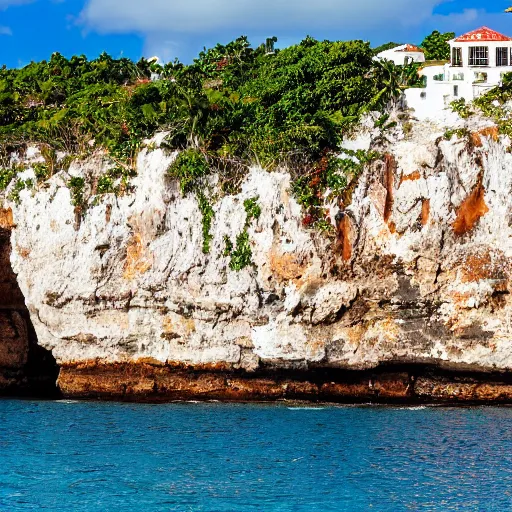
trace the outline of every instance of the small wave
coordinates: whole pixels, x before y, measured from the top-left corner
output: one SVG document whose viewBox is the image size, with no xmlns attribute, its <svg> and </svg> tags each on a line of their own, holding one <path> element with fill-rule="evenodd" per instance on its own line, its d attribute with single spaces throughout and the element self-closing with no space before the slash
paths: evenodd
<svg viewBox="0 0 512 512">
<path fill-rule="evenodd" d="M 317 411 L 321 410 L 325 410 L 325 408 L 321 407 L 289 407 L 286 409 L 291 410 L 313 410 Z"/>
<path fill-rule="evenodd" d="M 429 407 L 425 406 L 404 406 L 402 407 L 397 407 L 393 409 L 397 410 L 414 411 L 418 411 L 425 410 Z"/>
<path fill-rule="evenodd" d="M 77 400 L 63 399 L 61 400 L 56 400 L 55 403 L 66 404 L 77 404 L 81 402 Z"/>
</svg>

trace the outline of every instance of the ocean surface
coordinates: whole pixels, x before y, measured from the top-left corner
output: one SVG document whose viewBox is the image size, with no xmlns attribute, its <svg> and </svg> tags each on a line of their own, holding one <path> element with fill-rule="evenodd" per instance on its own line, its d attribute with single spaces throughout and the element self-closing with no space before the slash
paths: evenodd
<svg viewBox="0 0 512 512">
<path fill-rule="evenodd" d="M 505 511 L 512 510 L 512 408 L 365 407 L 307 407 L 280 405 L 179 404 L 143 405 L 62 401 L 51 402 L 0 400 L 0 511 L 44 510 L 59 511 L 241 511 L 305 511 Z"/>
</svg>

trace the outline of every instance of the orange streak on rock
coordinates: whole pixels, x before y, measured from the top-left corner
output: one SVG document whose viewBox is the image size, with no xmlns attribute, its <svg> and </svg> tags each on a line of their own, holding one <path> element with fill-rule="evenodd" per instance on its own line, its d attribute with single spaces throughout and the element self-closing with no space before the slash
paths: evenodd
<svg viewBox="0 0 512 512">
<path fill-rule="evenodd" d="M 12 229 L 14 226 L 13 215 L 12 210 L 13 209 L 10 208 L 6 209 L 0 209 L 0 228 L 3 229 Z"/>
<path fill-rule="evenodd" d="M 493 127 L 488 127 L 483 129 L 479 131 L 479 134 L 486 137 L 490 137 L 494 142 L 497 142 L 499 137 L 499 130 L 498 126 L 491 126 Z"/>
<path fill-rule="evenodd" d="M 124 278 L 129 280 L 133 279 L 138 275 L 146 272 L 152 267 L 152 258 L 144 244 L 140 234 L 136 233 L 132 237 L 127 247 L 127 256 L 124 268 Z"/>
<path fill-rule="evenodd" d="M 294 254 L 288 253 L 277 253 L 273 251 L 270 255 L 270 266 L 271 274 L 280 282 L 292 280 L 298 284 L 300 284 L 301 280 L 307 269 L 307 265 L 301 265 Z"/>
<path fill-rule="evenodd" d="M 407 175 L 402 175 L 402 177 L 400 183 L 400 184 L 406 181 L 415 181 L 421 179 L 421 174 L 419 170 L 417 170 L 412 173 Z"/>
<path fill-rule="evenodd" d="M 422 205 L 422 207 L 421 222 L 423 226 L 427 225 L 428 222 L 430 217 L 430 200 L 428 199 L 424 199 Z"/>
<path fill-rule="evenodd" d="M 457 217 L 453 225 L 454 233 L 459 236 L 466 234 L 472 230 L 481 217 L 483 217 L 489 210 L 485 202 L 485 191 L 481 183 L 479 182 L 467 199 L 462 203 L 457 212 Z"/>
<path fill-rule="evenodd" d="M 352 231 L 350 219 L 347 215 L 344 215 L 342 219 L 338 222 L 336 227 L 337 235 L 336 245 L 335 252 L 340 255 L 344 261 L 349 261 L 352 256 L 352 252 L 351 231 Z"/>
<path fill-rule="evenodd" d="M 472 132 L 471 135 L 471 141 L 473 146 L 476 147 L 480 147 L 482 146 L 482 142 L 481 137 L 479 132 Z"/>
<path fill-rule="evenodd" d="M 394 179 L 397 167 L 396 161 L 392 155 L 386 153 L 385 158 L 385 166 L 384 185 L 387 192 L 385 205 L 384 212 L 384 220 L 387 224 L 391 215 L 394 201 L 393 193 Z"/>
</svg>

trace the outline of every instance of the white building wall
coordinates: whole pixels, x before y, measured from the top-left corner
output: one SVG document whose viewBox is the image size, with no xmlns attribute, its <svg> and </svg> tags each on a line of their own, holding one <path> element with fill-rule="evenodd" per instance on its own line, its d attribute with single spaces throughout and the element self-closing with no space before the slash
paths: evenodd
<svg viewBox="0 0 512 512">
<path fill-rule="evenodd" d="M 427 83 L 425 89 L 410 89 L 405 92 L 407 105 L 415 111 L 414 115 L 420 119 L 441 120 L 449 118 L 451 110 L 450 103 L 455 100 L 462 98 L 469 102 L 499 85 L 504 73 L 512 72 L 512 41 L 476 41 L 460 42 L 450 41 L 451 50 L 455 48 L 462 48 L 463 66 L 453 66 L 449 64 L 442 66 L 433 66 L 424 68 L 421 73 L 426 77 Z M 486 46 L 489 50 L 489 66 L 469 66 L 469 49 L 476 46 Z M 509 55 L 509 66 L 497 66 L 496 49 L 500 47 L 506 47 Z M 484 73 L 488 78 L 485 82 L 477 83 L 477 76 Z M 434 77 L 442 76 L 442 80 L 434 80 Z"/>
<path fill-rule="evenodd" d="M 412 59 L 412 62 L 416 62 L 421 63 L 425 62 L 425 57 L 423 52 L 416 52 L 404 51 L 402 50 L 408 46 L 406 45 L 402 45 L 391 49 L 383 51 L 376 55 L 375 59 L 384 60 L 389 60 L 393 62 L 397 65 L 404 65 L 407 59 L 405 58 Z"/>
<path fill-rule="evenodd" d="M 487 73 L 488 78 L 487 83 L 495 85 L 500 83 L 502 74 L 508 72 L 512 72 L 512 42 L 508 41 L 485 41 L 457 42 L 454 40 L 449 42 L 452 56 L 453 48 L 462 48 L 463 66 L 449 66 L 450 73 L 457 73 L 457 69 L 465 73 L 465 81 L 475 82 L 475 73 Z M 470 47 L 477 47 L 482 46 L 488 47 L 489 51 L 489 62 L 488 66 L 477 66 L 469 65 Z M 503 48 L 507 48 L 509 59 L 509 66 L 497 66 L 497 56 L 496 54 L 497 48 Z"/>
</svg>

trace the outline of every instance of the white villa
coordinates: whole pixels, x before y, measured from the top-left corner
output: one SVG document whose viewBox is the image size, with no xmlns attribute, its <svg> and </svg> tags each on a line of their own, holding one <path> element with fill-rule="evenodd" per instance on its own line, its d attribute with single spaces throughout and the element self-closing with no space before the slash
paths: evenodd
<svg viewBox="0 0 512 512">
<path fill-rule="evenodd" d="M 415 62 L 424 63 L 425 59 L 424 51 L 419 47 L 409 44 L 404 44 L 388 50 L 381 52 L 375 56 L 375 59 L 393 61 L 397 65 L 406 65 Z"/>
<path fill-rule="evenodd" d="M 444 65 L 424 67 L 421 72 L 426 80 L 426 87 L 422 89 L 407 89 L 406 94 L 407 106 L 414 109 L 416 117 L 421 119 L 436 118 L 452 101 L 462 98 L 471 101 L 494 87 L 499 85 L 504 74 L 512 71 L 512 38 L 485 27 L 475 30 L 448 42 L 451 49 L 451 61 Z"/>
</svg>

